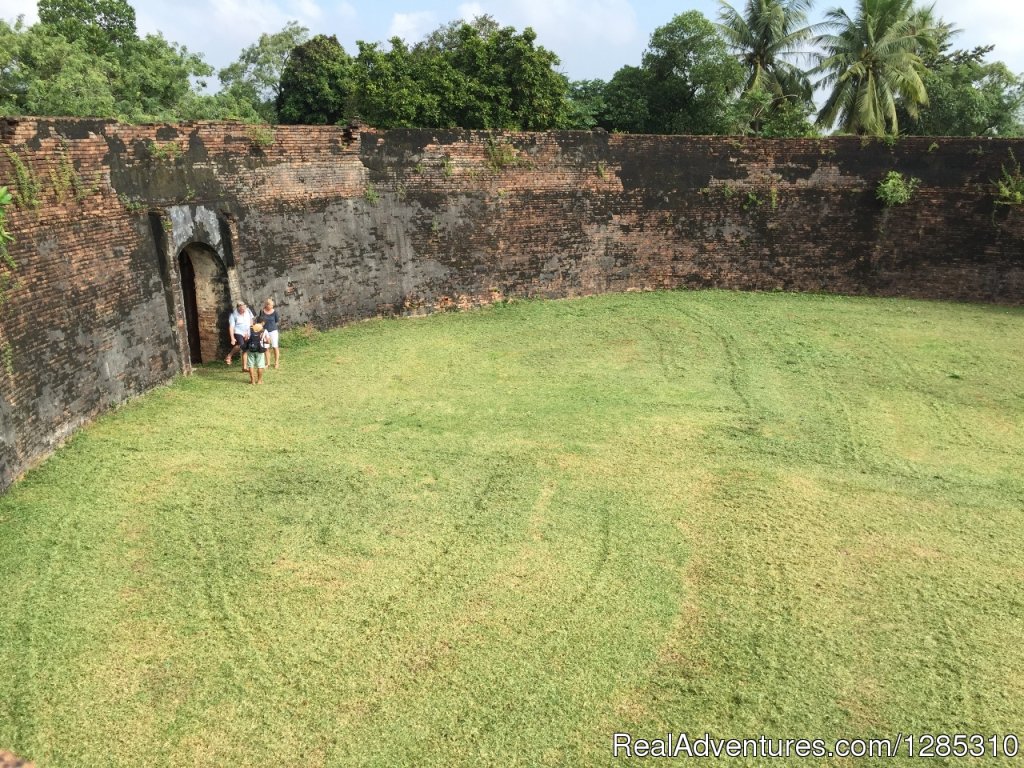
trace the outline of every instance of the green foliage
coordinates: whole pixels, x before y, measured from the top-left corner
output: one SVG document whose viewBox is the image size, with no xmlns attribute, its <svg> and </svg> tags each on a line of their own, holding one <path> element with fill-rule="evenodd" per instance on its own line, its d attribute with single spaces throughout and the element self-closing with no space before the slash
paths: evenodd
<svg viewBox="0 0 1024 768">
<path fill-rule="evenodd" d="M 1003 62 L 986 63 L 982 60 L 991 50 L 991 45 L 968 51 L 959 50 L 940 55 L 927 61 L 924 82 L 929 98 L 929 104 L 921 108 L 916 117 L 911 117 L 901 105 L 900 114 L 901 130 L 907 134 L 929 136 L 1019 136 L 1023 134 L 1022 113 L 1024 106 L 1024 79 L 1014 75 Z"/>
<path fill-rule="evenodd" d="M 2 148 L 12 166 L 15 176 L 14 200 L 21 207 L 33 209 L 38 208 L 41 204 L 41 186 L 33 171 L 27 167 L 18 154 L 12 149 L 6 145 Z"/>
<path fill-rule="evenodd" d="M 53 25 L 42 23 L 27 27 L 20 21 L 11 26 L 0 20 L 0 112 L 15 115 L 52 115 L 114 118 L 130 122 L 228 117 L 244 117 L 227 94 L 208 95 L 200 92 L 204 77 L 213 72 L 201 57 L 165 40 L 160 34 L 137 38 L 112 37 L 98 54 L 94 49 L 98 44 L 95 37 L 106 28 L 101 24 L 89 26 L 87 31 L 68 39 Z"/>
<path fill-rule="evenodd" d="M 129 48 L 137 41 L 135 9 L 125 0 L 38 0 L 39 22 L 72 43 L 81 41 L 90 54 L 101 56 L 120 53 Z"/>
<path fill-rule="evenodd" d="M 814 109 L 812 102 L 795 96 L 774 96 L 768 91 L 762 88 L 745 91 L 733 106 L 733 131 L 743 135 L 750 134 L 768 138 L 791 137 L 809 138 L 821 135 L 810 119 Z"/>
<path fill-rule="evenodd" d="M 602 79 L 574 81 L 569 84 L 565 114 L 561 127 L 570 130 L 589 130 L 598 126 L 606 110 L 605 91 L 607 85 Z"/>
<path fill-rule="evenodd" d="M 631 133 L 646 133 L 652 123 L 649 96 L 651 88 L 651 75 L 642 68 L 631 66 L 624 66 L 617 71 L 604 89 L 605 108 L 599 125 L 609 130 Z"/>
<path fill-rule="evenodd" d="M 56 170 L 51 169 L 50 178 L 55 194 L 58 203 L 62 203 L 69 192 L 73 193 L 74 198 L 79 201 L 85 198 L 89 191 L 85 186 L 72 161 L 68 156 L 66 142 L 62 142 L 57 152 L 58 158 L 58 166 Z"/>
<path fill-rule="evenodd" d="M 530 161 L 520 156 L 517 149 L 508 142 L 497 139 L 493 136 L 487 138 L 486 150 L 488 161 L 488 167 L 495 172 L 499 172 L 509 166 L 522 167 L 530 167 Z"/>
<path fill-rule="evenodd" d="M 6 230 L 6 209 L 15 202 L 13 197 L 6 186 L 0 186 L 0 263 L 10 270 L 16 269 L 17 265 L 9 254 L 8 245 L 15 243 L 15 238 Z"/>
<path fill-rule="evenodd" d="M 400 38 L 393 38 L 387 51 L 376 43 L 361 43 L 352 68 L 355 91 L 354 108 L 365 122 L 380 128 L 409 127 L 464 128 L 488 130 L 545 130 L 566 125 L 568 83 L 565 77 L 555 71 L 559 58 L 535 43 L 535 33 L 529 28 L 520 33 L 511 27 L 500 27 L 488 17 L 480 17 L 472 23 L 453 23 L 433 32 L 426 40 L 410 48 Z"/>
<path fill-rule="evenodd" d="M 750 112 L 747 130 L 756 135 L 806 135 L 803 124 L 813 109 L 811 84 L 806 73 L 790 61 L 801 53 L 801 48 L 812 36 L 812 28 L 806 25 L 809 0 L 748 0 L 742 13 L 722 0 L 718 28 L 733 53 L 738 57 L 746 71 L 746 82 L 742 90 Z M 807 111 L 799 118 L 800 128 L 773 127 L 766 133 L 764 123 L 777 117 L 776 112 L 792 110 L 795 105 L 801 105 Z M 786 115 L 778 122 L 787 123 L 792 120 L 792 115 Z"/>
<path fill-rule="evenodd" d="M 1024 174 L 1011 148 L 1009 152 L 1011 164 L 1009 170 L 1004 163 L 1001 167 L 1001 178 L 993 181 L 997 205 L 1011 205 L 1015 206 L 1024 205 Z"/>
<path fill-rule="evenodd" d="M 379 193 L 374 185 L 371 183 L 366 186 L 364 193 L 364 199 L 371 205 L 376 206 L 380 199 Z"/>
<path fill-rule="evenodd" d="M 351 118 L 354 114 L 352 106 L 354 87 L 351 59 L 335 36 L 317 35 L 310 40 L 295 47 L 288 58 L 281 76 L 280 89 L 275 103 L 279 119 L 284 124 L 334 124 Z"/>
<path fill-rule="evenodd" d="M 273 124 L 278 122 L 276 103 L 280 92 L 281 80 L 292 51 L 308 39 L 309 30 L 295 21 L 289 21 L 281 31 L 273 34 L 262 34 L 256 43 L 245 48 L 236 61 L 219 71 L 218 76 L 224 90 L 240 103 L 244 104 L 260 117 L 260 122 Z"/>
<path fill-rule="evenodd" d="M 140 213 L 146 210 L 146 205 L 143 201 L 124 194 L 119 194 L 118 198 L 122 205 L 128 213 L 135 214 Z"/>
<path fill-rule="evenodd" d="M 893 170 L 888 172 L 876 188 L 876 197 L 887 207 L 903 205 L 911 200 L 920 183 L 920 179 L 913 177 L 908 178 L 898 171 Z"/>
<path fill-rule="evenodd" d="M 713 24 L 696 10 L 675 16 L 672 21 L 654 31 L 640 68 L 624 67 L 615 74 L 605 90 L 607 109 L 603 126 L 611 130 L 667 134 L 725 134 L 731 131 L 733 120 L 733 95 L 743 82 L 743 70 L 738 61 L 731 56 Z"/>
<path fill-rule="evenodd" d="M 897 134 L 900 129 L 897 107 L 901 103 L 912 118 L 929 100 L 923 77 L 925 68 L 921 55 L 936 48 L 938 38 L 945 26 L 934 19 L 931 10 L 917 7 L 914 0 L 858 0 L 856 14 L 851 17 L 841 8 L 830 10 L 823 26 L 829 31 L 816 39 L 823 52 L 817 54 L 818 64 L 814 71 L 822 76 L 815 85 L 831 90 L 817 118 L 818 126 L 829 128 L 838 123 L 841 132 L 872 135 Z"/>
<path fill-rule="evenodd" d="M 181 156 L 182 152 L 181 148 L 175 141 L 169 141 L 162 144 L 152 140 L 147 143 L 147 147 L 150 157 L 159 162 L 173 162 Z"/>
<path fill-rule="evenodd" d="M 7 291 L 12 282 L 12 275 L 17 268 L 17 264 L 9 252 L 9 246 L 15 242 L 14 237 L 7 231 L 6 224 L 7 208 L 14 204 L 14 199 L 6 186 L 0 186 L 0 308 L 8 301 Z"/>
<path fill-rule="evenodd" d="M 253 145 L 258 148 L 265 149 L 273 145 L 275 141 L 275 135 L 272 127 L 264 125 L 253 125 L 248 128 L 246 133 Z"/>
</svg>

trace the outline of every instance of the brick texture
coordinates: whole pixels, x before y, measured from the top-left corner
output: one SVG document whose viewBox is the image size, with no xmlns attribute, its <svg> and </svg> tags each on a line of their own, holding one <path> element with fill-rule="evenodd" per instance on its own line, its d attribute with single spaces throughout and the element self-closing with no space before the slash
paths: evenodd
<svg viewBox="0 0 1024 768">
<path fill-rule="evenodd" d="M 0 182 L 21 193 L 23 204 L 9 211 L 8 227 L 18 241 L 9 249 L 17 264 L 0 307 L 0 489 L 97 413 L 226 353 L 226 316 L 232 302 L 242 298 L 255 307 L 273 295 L 286 326 L 307 323 L 325 327 L 380 314 L 407 314 L 473 306 L 505 297 L 561 297 L 613 291 L 708 287 L 844 293 L 1024 304 L 1024 210 L 996 204 L 992 181 L 1024 154 L 1024 141 L 988 139 L 904 139 L 892 145 L 853 138 L 788 140 L 612 135 L 601 133 L 494 134 L 453 131 L 379 131 L 326 127 L 252 127 L 228 123 L 128 126 L 102 120 L 0 119 Z M 877 184 L 890 169 L 922 180 L 909 204 L 887 209 L 874 197 Z"/>
</svg>

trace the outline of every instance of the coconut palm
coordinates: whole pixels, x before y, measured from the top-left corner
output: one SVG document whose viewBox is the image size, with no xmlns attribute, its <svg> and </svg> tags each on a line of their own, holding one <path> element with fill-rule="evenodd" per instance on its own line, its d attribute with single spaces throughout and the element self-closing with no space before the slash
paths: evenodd
<svg viewBox="0 0 1024 768">
<path fill-rule="evenodd" d="M 805 24 L 812 0 L 748 0 L 742 14 L 724 0 L 720 0 L 720 22 L 717 26 L 733 53 L 737 54 L 748 73 L 744 94 L 764 92 L 776 97 L 794 97 L 804 101 L 811 98 L 812 90 L 807 74 L 792 63 L 788 59 L 800 54 L 801 43 L 809 40 L 815 29 Z"/>
<path fill-rule="evenodd" d="M 824 74 L 814 85 L 832 89 L 817 118 L 818 126 L 829 128 L 838 123 L 842 132 L 873 135 L 898 134 L 897 104 L 901 103 L 911 117 L 916 117 L 921 106 L 927 105 L 928 99 L 923 77 L 925 68 L 921 54 L 934 49 L 939 31 L 948 27 L 935 18 L 933 7 L 921 8 L 915 6 L 913 0 L 858 0 L 857 12 L 852 18 L 842 8 L 830 9 L 823 25 L 828 32 L 817 37 L 816 41 L 822 49 L 818 65 L 813 72 Z"/>
</svg>

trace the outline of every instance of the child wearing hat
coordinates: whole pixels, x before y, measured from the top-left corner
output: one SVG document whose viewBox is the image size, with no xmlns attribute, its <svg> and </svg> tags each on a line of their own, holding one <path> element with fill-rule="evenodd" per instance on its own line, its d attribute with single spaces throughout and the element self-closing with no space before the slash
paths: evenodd
<svg viewBox="0 0 1024 768">
<path fill-rule="evenodd" d="M 266 366 L 266 350 L 270 340 L 269 335 L 266 331 L 262 322 L 257 321 L 252 325 L 246 348 L 248 370 L 251 384 L 263 384 L 263 373 Z"/>
</svg>

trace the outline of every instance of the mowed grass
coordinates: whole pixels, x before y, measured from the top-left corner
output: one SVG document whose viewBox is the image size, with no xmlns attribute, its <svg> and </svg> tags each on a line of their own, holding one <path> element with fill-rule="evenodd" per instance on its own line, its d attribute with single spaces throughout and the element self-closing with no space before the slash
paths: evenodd
<svg viewBox="0 0 1024 768">
<path fill-rule="evenodd" d="M 48 766 L 486 766 L 611 764 L 614 732 L 655 739 L 670 731 L 721 737 L 827 738 L 934 733 L 1024 734 L 1024 311 L 997 307 L 819 296 L 677 292 L 514 304 L 420 319 L 372 321 L 310 338 L 295 333 L 263 387 L 250 387 L 238 366 L 210 365 L 97 421 L 0 499 L 0 746 Z M 893 765 L 902 761 L 819 759 L 799 765 Z"/>
</svg>

